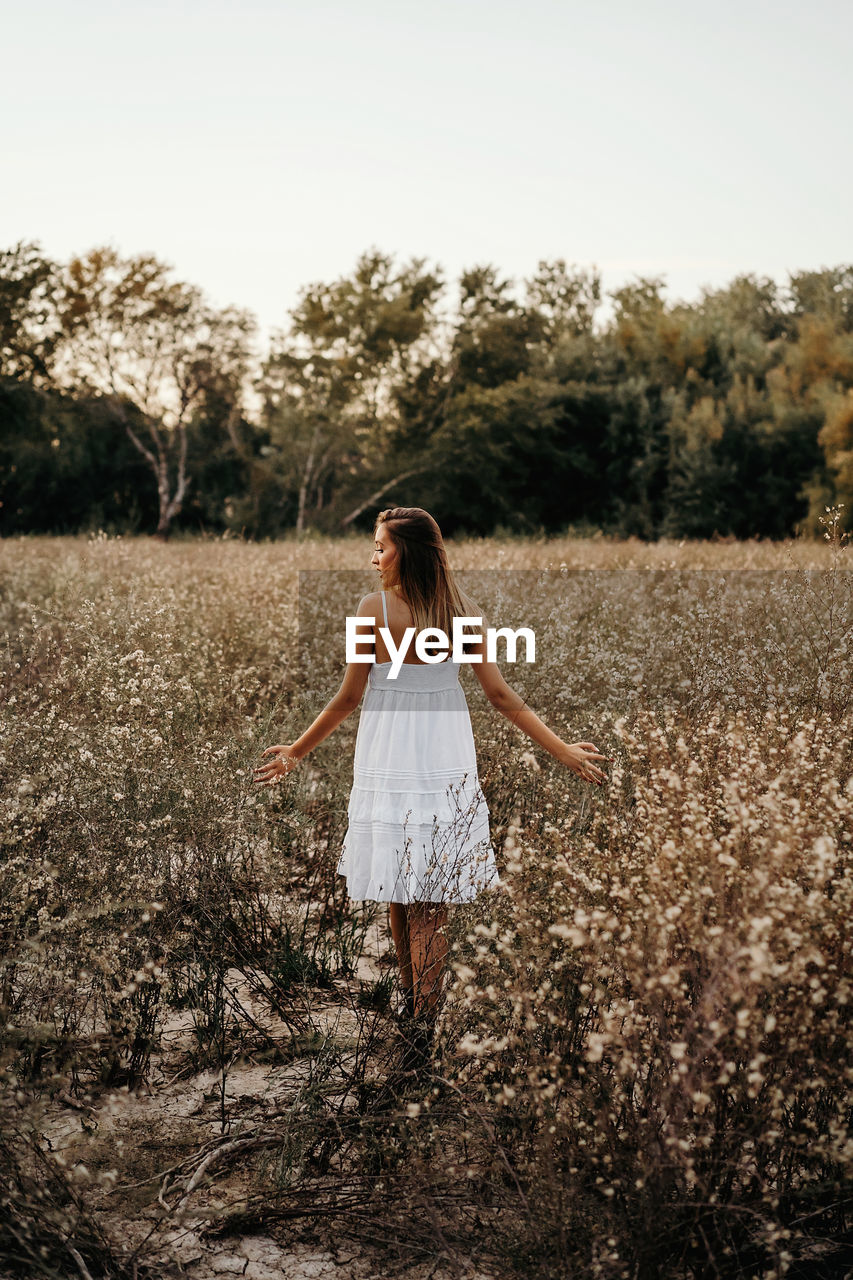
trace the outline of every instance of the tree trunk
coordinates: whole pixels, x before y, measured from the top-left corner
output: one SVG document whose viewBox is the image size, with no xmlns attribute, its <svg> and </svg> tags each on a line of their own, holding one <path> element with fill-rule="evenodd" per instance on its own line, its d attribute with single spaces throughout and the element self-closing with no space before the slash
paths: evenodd
<svg viewBox="0 0 853 1280">
<path fill-rule="evenodd" d="M 308 489 L 313 477 L 313 470 L 315 451 L 319 430 L 316 426 L 313 432 L 307 460 L 305 464 L 299 489 L 296 528 L 297 535 L 301 535 L 303 531 Z"/>
<path fill-rule="evenodd" d="M 154 535 L 155 539 L 164 542 L 168 541 L 170 533 L 170 526 L 171 522 L 166 512 L 161 510 L 156 531 Z"/>
<path fill-rule="evenodd" d="M 189 482 L 186 474 L 187 438 L 184 424 L 180 422 L 176 429 L 179 437 L 179 454 L 175 493 L 170 495 L 168 467 L 168 452 L 158 432 L 152 426 L 151 430 L 155 441 L 156 455 L 140 439 L 125 418 L 126 431 L 133 444 L 146 459 L 154 472 L 158 494 L 158 524 L 154 535 L 159 541 L 167 542 L 171 529 L 171 521 L 180 512 Z"/>
</svg>

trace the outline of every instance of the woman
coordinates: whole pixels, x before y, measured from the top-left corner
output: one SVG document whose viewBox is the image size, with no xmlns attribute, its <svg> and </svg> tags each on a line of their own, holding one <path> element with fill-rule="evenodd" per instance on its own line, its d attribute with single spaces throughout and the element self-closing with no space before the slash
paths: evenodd
<svg viewBox="0 0 853 1280">
<path fill-rule="evenodd" d="M 262 754 L 272 758 L 255 770 L 256 781 L 269 786 L 291 771 L 299 760 L 334 731 L 358 705 L 369 682 L 357 735 L 348 826 L 338 867 L 354 899 L 387 902 L 407 1012 L 430 1031 L 439 1000 L 446 957 L 445 927 L 447 903 L 467 901 L 497 882 L 497 868 L 489 837 L 488 812 L 479 781 L 469 712 L 455 662 L 448 655 L 441 662 L 423 663 L 410 646 L 396 672 L 379 627 L 386 626 L 398 655 L 407 629 L 439 628 L 451 637 L 454 617 L 478 615 L 478 610 L 454 582 L 437 522 L 420 507 L 401 507 L 381 511 L 375 524 L 373 563 L 383 588 L 361 599 L 356 617 L 374 622 L 375 663 L 350 662 L 339 690 L 309 728 L 292 744 L 271 746 Z M 537 717 L 505 680 L 495 663 L 485 660 L 485 641 L 469 632 L 465 652 L 482 658 L 471 665 L 489 701 L 523 732 L 584 779 L 601 784 L 606 776 L 594 762 L 605 758 L 592 743 L 566 744 Z"/>
</svg>

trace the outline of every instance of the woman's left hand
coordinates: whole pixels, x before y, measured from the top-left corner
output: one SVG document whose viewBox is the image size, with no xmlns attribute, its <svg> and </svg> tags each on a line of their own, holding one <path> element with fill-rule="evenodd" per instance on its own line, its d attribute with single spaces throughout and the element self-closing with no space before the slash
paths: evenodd
<svg viewBox="0 0 853 1280">
<path fill-rule="evenodd" d="M 262 753 L 264 757 L 271 756 L 272 758 L 259 766 L 254 771 L 253 781 L 262 785 L 269 786 L 273 785 L 294 769 L 299 760 L 291 744 L 285 745 L 275 745 L 268 748 Z"/>
</svg>

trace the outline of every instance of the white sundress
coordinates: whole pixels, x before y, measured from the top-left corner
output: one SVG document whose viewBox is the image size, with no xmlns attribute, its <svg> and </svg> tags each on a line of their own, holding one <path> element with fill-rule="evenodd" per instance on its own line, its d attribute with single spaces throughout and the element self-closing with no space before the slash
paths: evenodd
<svg viewBox="0 0 853 1280">
<path fill-rule="evenodd" d="M 437 664 L 403 663 L 392 680 L 390 662 L 372 664 L 362 706 L 354 754 L 354 779 L 348 806 L 348 823 L 337 871 L 346 877 L 348 893 L 353 899 L 408 903 L 426 901 L 448 903 L 470 901 L 481 891 L 500 883 L 490 835 L 488 807 L 479 782 L 474 741 L 467 701 L 459 679 L 459 667 L 450 657 Z M 388 627 L 386 597 L 382 591 L 383 616 Z"/>
</svg>

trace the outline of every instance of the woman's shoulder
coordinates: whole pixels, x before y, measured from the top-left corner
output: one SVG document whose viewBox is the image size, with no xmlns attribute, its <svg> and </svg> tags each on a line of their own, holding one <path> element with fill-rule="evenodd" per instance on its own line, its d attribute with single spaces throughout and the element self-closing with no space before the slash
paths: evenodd
<svg viewBox="0 0 853 1280">
<path fill-rule="evenodd" d="M 364 595 L 359 602 L 359 610 L 363 607 L 367 610 L 377 608 L 381 609 L 383 591 L 379 590 Z M 385 590 L 386 604 L 390 607 L 396 602 L 402 604 L 406 609 L 410 611 L 411 607 L 405 597 L 393 590 Z"/>
</svg>

